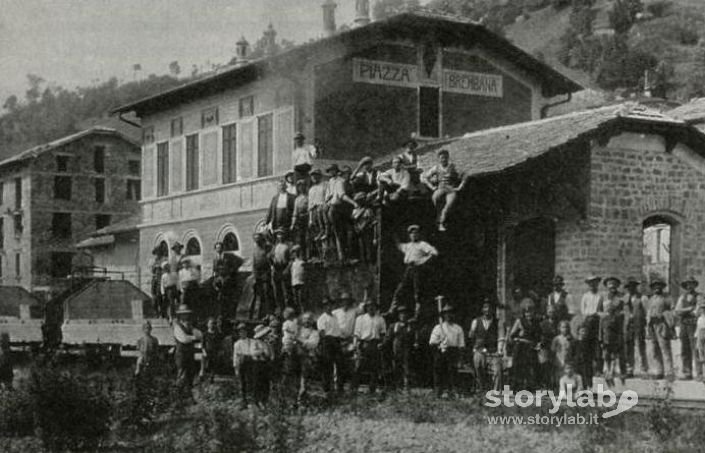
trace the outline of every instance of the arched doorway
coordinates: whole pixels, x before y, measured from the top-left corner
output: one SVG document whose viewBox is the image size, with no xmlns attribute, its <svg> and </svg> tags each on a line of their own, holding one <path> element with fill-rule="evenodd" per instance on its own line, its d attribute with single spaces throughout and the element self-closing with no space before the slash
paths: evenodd
<svg viewBox="0 0 705 453">
<path fill-rule="evenodd" d="M 222 242 L 223 246 L 223 252 L 237 252 L 240 248 L 239 241 L 236 235 L 232 232 L 229 232 L 224 235 Z"/>
<path fill-rule="evenodd" d="M 185 249 L 185 256 L 201 256 L 201 245 L 197 238 L 193 237 L 187 241 Z"/>
<path fill-rule="evenodd" d="M 678 292 L 679 271 L 678 266 L 678 259 L 680 223 L 673 216 L 658 214 L 647 217 L 642 223 L 642 272 L 647 285 L 657 279 L 665 281 L 668 286 L 668 290 Z"/>
<path fill-rule="evenodd" d="M 508 242 L 507 255 L 507 288 L 509 295 L 515 288 L 520 288 L 525 292 L 532 291 L 541 298 L 551 291 L 551 281 L 555 272 L 555 222 L 549 218 L 535 218 L 520 223 L 511 230 L 507 238 Z"/>
</svg>

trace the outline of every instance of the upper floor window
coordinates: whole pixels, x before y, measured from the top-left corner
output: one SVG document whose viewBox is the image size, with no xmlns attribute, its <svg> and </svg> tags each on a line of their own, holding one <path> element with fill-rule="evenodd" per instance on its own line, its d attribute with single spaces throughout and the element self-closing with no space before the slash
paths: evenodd
<svg viewBox="0 0 705 453">
<path fill-rule="evenodd" d="M 206 128 L 218 125 L 219 118 L 218 117 L 218 107 L 211 107 L 213 108 L 206 109 L 202 111 L 202 128 Z"/>
<path fill-rule="evenodd" d="M 94 171 L 98 173 L 105 173 L 105 146 L 95 146 L 94 149 Z"/>
<path fill-rule="evenodd" d="M 168 142 L 165 142 L 157 144 L 157 196 L 163 196 L 168 195 L 169 179 L 169 154 L 169 146 Z"/>
<path fill-rule="evenodd" d="M 95 220 L 96 230 L 99 230 L 106 227 L 110 225 L 111 221 L 111 216 L 109 215 L 103 214 L 99 214 L 95 216 Z"/>
<path fill-rule="evenodd" d="M 257 117 L 258 137 L 258 150 L 257 154 L 258 158 L 258 177 L 263 177 L 273 175 L 273 154 L 274 150 L 273 137 L 273 114 L 267 114 Z"/>
<path fill-rule="evenodd" d="M 15 178 L 14 182 L 15 188 L 15 209 L 18 210 L 22 208 L 22 179 L 20 178 Z"/>
<path fill-rule="evenodd" d="M 183 119 L 182 117 L 178 117 L 171 120 L 171 126 L 170 130 L 171 134 L 171 137 L 175 137 L 179 136 L 183 134 Z"/>
<path fill-rule="evenodd" d="M 63 155 L 62 155 L 57 155 L 56 158 L 56 162 L 57 172 L 68 172 L 69 156 Z"/>
<path fill-rule="evenodd" d="M 0 182 L 0 207 L 4 202 L 4 183 L 2 182 Z"/>
<path fill-rule="evenodd" d="M 128 179 L 126 184 L 127 188 L 126 199 L 133 201 L 139 201 L 141 198 L 141 181 L 138 179 Z"/>
<path fill-rule="evenodd" d="M 72 235 L 72 230 L 71 213 L 54 213 L 52 216 L 52 234 L 54 238 L 70 239 Z"/>
<path fill-rule="evenodd" d="M 222 133 L 223 169 L 223 183 L 231 183 L 236 181 L 237 177 L 237 124 L 232 124 L 223 127 Z"/>
<path fill-rule="evenodd" d="M 186 190 L 194 190 L 198 188 L 199 182 L 199 137 L 197 133 L 186 137 Z"/>
<path fill-rule="evenodd" d="M 239 114 L 240 118 L 248 117 L 254 115 L 254 96 L 247 96 L 239 100 Z"/>
<path fill-rule="evenodd" d="M 20 237 L 22 235 L 23 231 L 23 223 L 22 214 L 18 213 L 13 215 L 13 221 L 14 233 L 16 237 Z"/>
<path fill-rule="evenodd" d="M 94 178 L 95 199 L 96 203 L 105 203 L 106 198 L 106 194 L 105 179 L 103 178 Z"/>
<path fill-rule="evenodd" d="M 71 200 L 72 194 L 72 180 L 70 176 L 54 176 L 54 198 L 64 200 Z"/>
<path fill-rule="evenodd" d="M 141 175 L 141 161 L 139 160 L 129 160 L 128 163 L 128 174 L 131 176 L 140 177 Z"/>
</svg>

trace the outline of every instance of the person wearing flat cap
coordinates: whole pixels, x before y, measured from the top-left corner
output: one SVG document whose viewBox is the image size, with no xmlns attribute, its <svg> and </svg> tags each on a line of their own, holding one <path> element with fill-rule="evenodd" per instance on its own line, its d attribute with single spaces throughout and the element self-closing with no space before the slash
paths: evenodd
<svg viewBox="0 0 705 453">
<path fill-rule="evenodd" d="M 239 323 L 236 328 L 238 337 L 233 346 L 233 364 L 236 378 L 239 382 L 242 401 L 241 402 L 241 408 L 246 408 L 249 400 L 253 397 L 254 385 L 253 355 L 254 353 L 254 340 L 249 337 L 247 325 L 243 323 Z"/>
<path fill-rule="evenodd" d="M 656 278 L 649 284 L 653 294 L 649 299 L 647 311 L 647 329 L 646 334 L 647 340 L 652 340 L 647 342 L 647 350 L 651 367 L 655 378 L 660 379 L 666 376 L 673 377 L 673 362 L 671 344 L 671 340 L 673 336 L 673 328 L 672 303 L 670 298 L 664 291 L 667 285 L 666 281 Z"/>
<path fill-rule="evenodd" d="M 386 323 L 383 317 L 378 313 L 378 304 L 370 299 L 364 302 L 365 313 L 355 319 L 353 346 L 355 353 L 355 369 L 351 385 L 351 390 L 354 396 L 357 392 L 358 386 L 363 373 L 366 373 L 369 377 L 369 390 L 371 394 L 375 393 L 381 375 L 382 361 L 381 352 L 387 331 Z"/>
<path fill-rule="evenodd" d="M 455 309 L 450 305 L 446 303 L 441 310 L 441 321 L 433 329 L 430 336 L 429 343 L 433 351 L 433 375 L 434 387 L 437 397 L 442 397 L 444 393 L 449 395 L 453 392 L 457 390 L 457 374 L 460 358 L 461 350 L 465 348 L 465 335 L 462 327 L 455 322 Z"/>
<path fill-rule="evenodd" d="M 175 312 L 176 318 L 173 322 L 173 334 L 175 341 L 175 351 L 174 355 L 177 371 L 177 386 L 186 396 L 191 397 L 190 393 L 193 385 L 193 381 L 197 372 L 197 366 L 195 358 L 195 345 L 202 340 L 203 336 L 200 330 L 196 329 L 193 325 L 192 320 L 192 312 L 187 305 L 181 304 Z"/>
<path fill-rule="evenodd" d="M 626 291 L 624 308 L 625 324 L 625 360 L 627 377 L 634 377 L 636 352 L 638 351 L 641 367 L 641 371 L 644 375 L 648 374 L 648 360 L 646 350 L 646 341 L 645 337 L 646 329 L 646 307 L 648 303 L 648 298 L 640 293 L 641 282 L 633 277 L 629 277 L 624 285 Z"/>
<path fill-rule="evenodd" d="M 296 173 L 296 180 L 304 180 L 307 178 L 315 159 L 318 158 L 320 153 L 317 144 L 311 145 L 305 143 L 306 139 L 303 133 L 297 132 L 294 137 L 294 148 L 292 154 L 292 158 L 293 168 Z"/>
<path fill-rule="evenodd" d="M 277 194 L 272 198 L 265 220 L 271 231 L 275 231 L 283 228 L 286 233 L 291 225 L 294 212 L 295 202 L 295 196 L 288 192 L 287 187 L 287 181 L 283 179 L 278 182 L 277 190 Z"/>
<path fill-rule="evenodd" d="M 593 369 L 600 373 L 603 369 L 602 354 L 598 340 L 599 334 L 600 314 L 603 310 L 604 304 L 604 298 L 599 291 L 599 286 L 603 278 L 593 275 L 584 279 L 589 289 L 584 294 L 581 300 L 581 313 L 583 317 L 583 324 L 586 328 L 585 341 L 590 344 L 591 350 L 593 351 L 595 364 Z"/>
<path fill-rule="evenodd" d="M 392 346 L 393 380 L 396 387 L 408 392 L 411 376 L 411 364 L 413 351 L 419 347 L 418 330 L 416 324 L 409 319 L 409 309 L 403 305 L 396 308 L 397 319 L 391 326 L 389 330 L 389 340 Z"/>
<path fill-rule="evenodd" d="M 680 296 L 677 301 L 675 309 L 675 313 L 679 319 L 680 323 L 679 337 L 681 345 L 682 372 L 684 379 L 689 380 L 694 376 L 692 372 L 694 356 L 696 349 L 695 330 L 698 316 L 697 311 L 697 307 L 701 302 L 702 298 L 700 294 L 696 289 L 700 284 L 693 276 L 680 283 L 684 291 Z M 700 378 L 700 367 L 696 367 L 696 378 Z"/>
<path fill-rule="evenodd" d="M 349 238 L 349 233 L 352 227 L 351 217 L 353 209 L 359 206 L 351 196 L 351 191 L 350 176 L 352 171 L 349 166 L 344 166 L 341 170 L 339 176 L 329 179 L 328 192 L 326 197 L 329 208 L 329 217 L 333 232 L 339 261 L 344 262 L 347 260 L 350 249 Z"/>
<path fill-rule="evenodd" d="M 553 291 L 547 296 L 546 309 L 550 307 L 554 307 L 556 317 L 559 321 L 571 319 L 570 310 L 574 308 L 573 296 L 565 290 L 565 285 L 564 278 L 560 275 L 555 275 L 552 282 L 553 287 Z"/>
<path fill-rule="evenodd" d="M 421 285 L 423 281 L 423 271 L 427 263 L 432 259 L 438 256 L 438 250 L 428 243 L 420 239 L 420 227 L 417 225 L 411 225 L 407 229 L 409 241 L 405 243 L 400 243 L 395 237 L 397 247 L 403 255 L 403 262 L 405 266 L 404 274 L 393 295 L 391 306 L 387 314 L 391 314 L 401 302 L 401 296 L 411 289 L 415 308 L 415 318 L 419 315 L 420 307 L 420 302 Z"/>
<path fill-rule="evenodd" d="M 457 194 L 462 191 L 466 183 L 466 179 L 462 178 L 449 158 L 449 151 L 446 149 L 442 149 L 437 153 L 438 159 L 438 163 L 428 170 L 424 176 L 425 180 L 433 190 L 432 200 L 437 210 L 438 231 L 445 231 L 448 214 L 452 211 L 454 205 L 457 199 Z"/>
<path fill-rule="evenodd" d="M 352 181 L 353 191 L 355 195 L 363 193 L 367 199 L 371 200 L 377 196 L 377 189 L 378 185 L 376 172 L 373 168 L 373 158 L 366 156 L 361 159 L 353 173 Z"/>
<path fill-rule="evenodd" d="M 251 347 L 251 351 L 253 362 L 254 386 L 254 395 L 255 403 L 262 408 L 268 401 L 273 371 L 272 368 L 272 363 L 274 359 L 274 352 L 267 340 L 273 329 L 263 324 L 255 326 Z"/>
</svg>

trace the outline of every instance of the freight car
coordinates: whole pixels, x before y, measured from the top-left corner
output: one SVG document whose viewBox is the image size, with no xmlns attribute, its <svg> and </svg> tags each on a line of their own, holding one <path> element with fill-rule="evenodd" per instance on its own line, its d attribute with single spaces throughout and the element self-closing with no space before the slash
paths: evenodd
<svg viewBox="0 0 705 453">
<path fill-rule="evenodd" d="M 26 346 L 37 347 L 41 345 L 43 340 L 42 328 L 43 324 L 42 308 L 40 302 L 36 299 L 27 291 L 24 288 L 12 286 L 0 286 L 0 333 L 5 333 L 9 334 L 11 343 L 14 347 L 21 346 Z"/>
</svg>

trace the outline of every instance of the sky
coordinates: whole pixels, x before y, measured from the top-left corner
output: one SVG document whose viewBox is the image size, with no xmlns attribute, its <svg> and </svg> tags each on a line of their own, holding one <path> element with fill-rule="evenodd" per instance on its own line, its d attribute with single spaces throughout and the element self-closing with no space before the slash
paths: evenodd
<svg viewBox="0 0 705 453">
<path fill-rule="evenodd" d="M 212 63 L 227 63 L 234 54 L 235 43 L 244 35 L 252 45 L 271 21 L 279 36 L 299 43 L 321 36 L 322 24 L 321 0 L 0 0 L 0 103 L 13 93 L 22 99 L 27 88 L 26 74 L 37 74 L 50 83 L 70 89 L 117 77 L 122 80 L 133 80 L 133 64 L 141 64 L 143 76 L 168 73 L 168 63 L 177 60 L 183 72 L 190 72 L 193 63 L 206 68 Z M 355 0 L 339 0 L 336 16 L 338 25 L 351 23 L 354 17 Z"/>
</svg>

